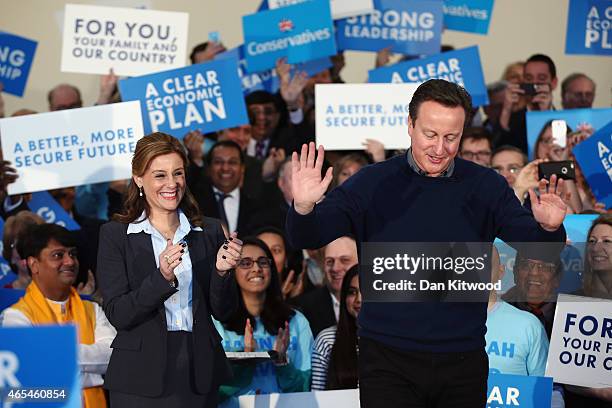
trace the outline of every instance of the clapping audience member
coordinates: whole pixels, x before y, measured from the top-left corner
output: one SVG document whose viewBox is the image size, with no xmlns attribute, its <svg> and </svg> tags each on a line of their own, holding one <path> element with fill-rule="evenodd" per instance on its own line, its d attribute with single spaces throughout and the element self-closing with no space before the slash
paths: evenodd
<svg viewBox="0 0 612 408">
<path fill-rule="evenodd" d="M 62 227 L 55 224 L 42 224 L 33 226 L 21 235 L 17 250 L 25 262 L 33 280 L 27 287 L 25 295 L 15 304 L 4 311 L 0 317 L 1 326 L 32 326 L 56 324 L 76 324 L 79 342 L 78 351 L 78 359 L 83 390 L 83 407 L 88 408 L 106 407 L 106 397 L 102 388 L 103 380 L 111 354 L 111 344 L 116 334 L 115 328 L 110 324 L 102 310 L 96 303 L 82 300 L 73 286 L 77 277 L 79 263 L 74 235 Z"/>
<path fill-rule="evenodd" d="M 358 387 L 358 355 L 357 332 L 357 319 L 361 306 L 361 296 L 359 284 L 359 267 L 355 265 L 347 271 L 343 279 L 340 295 L 340 311 L 338 324 L 322 330 L 315 340 L 312 357 L 312 390 L 352 389 Z"/>
<path fill-rule="evenodd" d="M 310 390 L 311 358 L 313 337 L 307 320 L 300 312 L 293 310 L 283 299 L 275 263 L 267 245 L 261 239 L 246 237 L 243 241 L 242 255 L 235 269 L 235 273 L 240 292 L 240 296 L 238 309 L 226 323 L 214 322 L 216 328 L 222 338 L 225 351 L 276 351 L 276 357 L 273 361 L 254 364 L 233 364 L 234 380 L 221 386 L 221 407 L 238 407 L 238 396 L 249 394 L 266 394 L 278 392 L 297 392 Z"/>
<path fill-rule="evenodd" d="M 588 232 L 584 264 L 583 288 L 576 293 L 577 295 L 602 299 L 612 299 L 612 215 L 604 214 L 594 220 Z M 584 407 L 595 408 L 609 407 L 612 402 L 612 387 L 593 388 L 566 386 L 566 400 L 568 408 L 580 408 Z"/>
<path fill-rule="evenodd" d="M 310 323 L 310 326 L 315 337 L 325 328 L 335 325 L 338 321 L 340 310 L 340 292 L 344 276 L 349 269 L 358 263 L 356 244 L 354 238 L 347 236 L 343 236 L 333 241 L 326 245 L 324 251 L 325 256 L 324 260 L 325 268 L 325 285 L 301 296 L 295 299 L 295 304 L 304 314 Z"/>
<path fill-rule="evenodd" d="M 27 259 L 22 259 L 17 250 L 18 241 L 21 235 L 30 228 L 35 225 L 40 225 L 45 223 L 43 219 L 37 215 L 29 211 L 22 211 L 14 215 L 9 217 L 4 224 L 3 237 L 3 244 L 2 255 L 4 259 L 8 261 L 12 271 L 17 275 L 17 279 L 5 286 L 5 288 L 20 289 L 24 289 L 31 283 L 31 276 L 27 266 Z"/>
</svg>

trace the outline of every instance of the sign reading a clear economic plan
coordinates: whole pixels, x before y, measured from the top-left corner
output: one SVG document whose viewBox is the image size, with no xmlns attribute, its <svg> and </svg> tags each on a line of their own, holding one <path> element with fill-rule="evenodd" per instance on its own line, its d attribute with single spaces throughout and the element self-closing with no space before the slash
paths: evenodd
<svg viewBox="0 0 612 408">
<path fill-rule="evenodd" d="M 534 150 L 538 141 L 546 137 L 552 137 L 552 132 L 550 127 L 552 120 L 565 120 L 571 131 L 577 131 L 589 128 L 596 131 L 609 123 L 612 118 L 612 108 L 597 108 L 589 109 L 585 108 L 583 109 L 572 109 L 556 111 L 551 110 L 547 111 L 528 111 L 526 116 L 528 148 L 530 158 L 536 157 Z"/>
<path fill-rule="evenodd" d="M 546 371 L 546 375 L 554 378 L 556 383 L 596 388 L 612 387 L 612 300 L 599 299 L 578 296 L 559 294 L 555 314 L 549 349 Z"/>
<path fill-rule="evenodd" d="M 334 55 L 337 51 L 335 42 L 333 22 L 331 15 L 329 0 L 312 0 L 294 5 L 248 15 L 243 17 L 244 44 L 246 62 L 249 72 L 257 72 L 269 69 L 274 67 L 278 58 L 287 57 L 289 65 Z"/>
<path fill-rule="evenodd" d="M 430 55 L 440 52 L 441 36 L 443 24 L 443 14 L 442 1 L 436 0 L 374 0 L 375 10 L 370 14 L 344 19 L 337 21 L 337 35 L 338 49 L 345 50 L 377 51 L 390 46 L 393 52 L 409 55 Z"/>
<path fill-rule="evenodd" d="M 23 95 L 37 46 L 37 42 L 23 37 L 4 32 L 0 32 L 0 82 L 3 86 L 3 91 L 10 94 L 21 97 Z"/>
<path fill-rule="evenodd" d="M 408 131 L 408 109 L 412 96 L 418 85 L 414 84 L 317 84 L 315 88 L 316 142 L 325 146 L 326 150 L 362 150 L 365 139 L 375 139 L 383 143 L 386 149 L 404 149 L 410 147 L 410 139 Z"/>
<path fill-rule="evenodd" d="M 494 3 L 494 0 L 444 0 L 444 4 L 443 8 L 444 14 L 444 25 L 446 29 L 486 35 L 488 32 L 489 26 Z"/>
<path fill-rule="evenodd" d="M 199 130 L 204 133 L 249 123 L 240 80 L 238 74 L 238 61 L 234 58 L 227 58 L 199 64 L 195 64 L 187 67 L 119 81 L 119 89 L 123 100 L 139 100 L 142 109 L 145 134 L 160 131 L 181 138 L 190 131 Z"/>
<path fill-rule="evenodd" d="M 591 190 L 598 201 L 605 204 L 607 209 L 612 208 L 612 121 L 605 126 L 590 137 L 574 147 L 573 153 L 583 174 L 587 181 Z"/>
<path fill-rule="evenodd" d="M 131 161 L 137 141 L 144 135 L 139 101 L 120 103 L 9 118 L 0 120 L 0 132 L 4 159 L 10 161 L 19 175 L 18 179 L 7 187 L 10 195 L 131 178 Z"/>
<path fill-rule="evenodd" d="M 565 54 L 595 55 L 612 56 L 612 0 L 570 0 L 568 13 Z"/>
<path fill-rule="evenodd" d="M 473 46 L 467 48 L 434 55 L 425 58 L 412 60 L 383 67 L 369 71 L 368 81 L 372 83 L 421 83 L 434 78 L 443 79 L 463 86 L 471 94 L 473 106 L 481 106 L 489 104 L 488 95 L 483 73 L 478 47 Z"/>
<path fill-rule="evenodd" d="M 331 7 L 331 11 L 333 19 L 340 19 L 357 15 L 366 14 L 372 12 L 374 8 L 373 4 L 373 0 L 330 0 Z M 295 4 L 301 3 L 309 0 L 267 0 L 268 9 L 273 9 Z"/>
<path fill-rule="evenodd" d="M 105 74 L 112 68 L 115 74 L 122 76 L 136 76 L 185 66 L 189 15 L 185 13 L 139 9 L 67 4 L 65 9 L 61 71 L 82 73 Z"/>
<path fill-rule="evenodd" d="M 546 377 L 528 376 L 501 374 L 490 374 L 488 377 L 487 408 L 535 408 L 550 407 L 551 403 L 553 382 L 552 378 Z"/>
<path fill-rule="evenodd" d="M 0 327 L 0 387 L 0 406 L 15 406 L 27 408 L 43 406 L 51 406 L 61 408 L 76 408 L 81 407 L 81 391 L 77 358 L 77 335 L 75 326 L 71 325 L 56 326 L 24 327 Z"/>
</svg>

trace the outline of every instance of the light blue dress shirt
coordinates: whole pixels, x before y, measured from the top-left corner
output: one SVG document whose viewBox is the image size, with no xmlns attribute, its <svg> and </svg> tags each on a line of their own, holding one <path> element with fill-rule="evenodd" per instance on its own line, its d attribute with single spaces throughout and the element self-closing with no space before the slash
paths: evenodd
<svg viewBox="0 0 612 408">
<path fill-rule="evenodd" d="M 192 302 L 192 265 L 187 245 L 182 256 L 182 261 L 174 270 L 178 283 L 178 291 L 164 302 L 167 327 L 167 331 L 184 331 L 191 332 L 193 325 Z M 127 234 L 144 232 L 150 235 L 152 243 L 156 265 L 159 269 L 159 259 L 160 255 L 167 246 L 166 240 L 160 232 L 154 228 L 147 218 L 141 222 L 137 222 L 145 217 L 144 212 L 139 219 L 133 223 L 128 224 Z M 201 227 L 192 227 L 183 212 L 178 210 L 180 224 L 176 231 L 172 243 L 176 244 L 181 242 L 191 230 L 198 231 L 202 231 Z"/>
</svg>

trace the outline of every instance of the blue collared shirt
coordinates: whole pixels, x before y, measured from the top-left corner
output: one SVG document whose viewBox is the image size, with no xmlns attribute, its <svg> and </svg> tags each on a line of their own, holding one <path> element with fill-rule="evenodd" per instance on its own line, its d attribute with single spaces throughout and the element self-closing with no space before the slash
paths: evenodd
<svg viewBox="0 0 612 408">
<path fill-rule="evenodd" d="M 164 302 L 167 326 L 167 331 L 186 331 L 191 332 L 193 325 L 192 302 L 192 264 L 187 246 L 182 256 L 182 261 L 174 270 L 178 283 L 178 291 Z M 144 218 L 144 212 L 137 221 L 128 225 L 127 234 L 144 232 L 150 235 L 154 252 L 155 260 L 157 266 L 159 269 L 159 259 L 160 255 L 167 246 L 166 240 L 159 231 L 154 228 L 147 217 L 143 222 L 137 222 Z M 173 244 L 180 243 L 192 229 L 196 231 L 202 231 L 201 227 L 192 227 L 183 212 L 178 210 L 180 224 L 175 233 L 173 240 Z"/>
</svg>

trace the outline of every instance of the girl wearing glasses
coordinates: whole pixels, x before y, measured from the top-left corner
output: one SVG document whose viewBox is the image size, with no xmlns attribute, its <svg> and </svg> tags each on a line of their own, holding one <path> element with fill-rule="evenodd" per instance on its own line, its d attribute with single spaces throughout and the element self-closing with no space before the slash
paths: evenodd
<svg viewBox="0 0 612 408">
<path fill-rule="evenodd" d="M 242 256 L 235 269 L 236 280 L 241 294 L 238 309 L 226 323 L 214 322 L 219 333 L 222 337 L 225 351 L 239 352 L 264 351 L 275 350 L 278 357 L 270 362 L 233 364 L 234 378 L 232 382 L 222 385 L 220 390 L 222 407 L 238 407 L 238 396 L 242 395 L 308 391 L 310 387 L 311 361 L 313 338 L 309 323 L 301 313 L 292 309 L 283 299 L 275 263 L 271 252 L 264 242 L 257 238 L 244 238 L 243 243 Z"/>
</svg>

